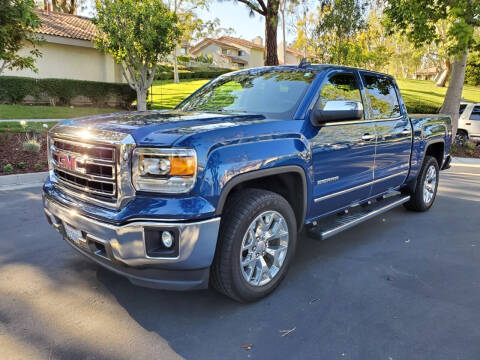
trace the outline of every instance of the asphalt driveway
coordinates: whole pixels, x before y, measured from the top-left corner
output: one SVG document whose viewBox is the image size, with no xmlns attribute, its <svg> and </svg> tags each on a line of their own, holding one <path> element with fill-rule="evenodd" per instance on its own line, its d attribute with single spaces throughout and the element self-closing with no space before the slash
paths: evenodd
<svg viewBox="0 0 480 360">
<path fill-rule="evenodd" d="M 74 252 L 47 223 L 42 212 L 40 187 L 0 192 L 0 359 L 218 359 L 437 359 L 480 359 L 480 167 L 457 166 L 441 174 L 439 193 L 434 207 L 427 213 L 412 213 L 399 208 L 320 243 L 303 235 L 290 273 L 279 289 L 267 299 L 251 305 L 237 304 L 211 290 L 186 293 L 165 292 L 133 286 L 125 279 L 99 267 Z"/>
</svg>

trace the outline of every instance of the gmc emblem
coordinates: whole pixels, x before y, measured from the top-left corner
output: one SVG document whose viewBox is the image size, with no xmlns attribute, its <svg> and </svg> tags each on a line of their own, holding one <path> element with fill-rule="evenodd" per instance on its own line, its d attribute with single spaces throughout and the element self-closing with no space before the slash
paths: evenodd
<svg viewBox="0 0 480 360">
<path fill-rule="evenodd" d="M 58 161 L 57 162 L 59 167 L 69 170 L 74 171 L 76 171 L 76 160 L 75 158 L 68 155 L 62 154 L 58 154 L 57 157 Z"/>
</svg>

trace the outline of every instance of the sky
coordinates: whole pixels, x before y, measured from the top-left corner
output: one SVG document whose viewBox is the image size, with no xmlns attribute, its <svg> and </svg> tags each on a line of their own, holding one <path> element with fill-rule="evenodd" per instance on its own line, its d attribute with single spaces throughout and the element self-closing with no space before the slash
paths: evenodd
<svg viewBox="0 0 480 360">
<path fill-rule="evenodd" d="M 197 10 L 197 13 L 200 18 L 204 20 L 212 20 L 219 17 L 222 28 L 232 28 L 236 31 L 233 36 L 245 39 L 246 40 L 251 40 L 257 36 L 261 36 L 265 42 L 265 24 L 264 17 L 256 14 L 251 18 L 249 9 L 243 4 L 230 0 L 218 1 L 212 0 L 208 10 Z M 87 16 L 91 16 L 91 7 L 85 10 L 80 12 L 79 15 Z M 292 35 L 287 33 L 287 43 L 292 40 Z M 278 32 L 278 41 L 280 41 L 281 31 L 279 27 Z"/>
<path fill-rule="evenodd" d="M 256 14 L 252 17 L 248 8 L 243 4 L 232 1 L 224 1 L 220 2 L 212 2 L 209 8 L 209 11 L 203 10 L 197 11 L 198 16 L 204 20 L 212 20 L 215 18 L 219 18 L 221 23 L 221 27 L 226 28 L 232 27 L 235 31 L 235 36 L 248 40 L 252 40 L 255 36 L 260 36 L 265 39 L 265 25 L 264 17 L 258 14 Z"/>
</svg>

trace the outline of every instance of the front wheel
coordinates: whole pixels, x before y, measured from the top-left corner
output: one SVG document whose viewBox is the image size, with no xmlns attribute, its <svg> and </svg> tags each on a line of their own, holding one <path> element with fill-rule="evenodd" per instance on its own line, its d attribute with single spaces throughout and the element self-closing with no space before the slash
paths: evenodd
<svg viewBox="0 0 480 360">
<path fill-rule="evenodd" d="M 269 294 L 278 286 L 285 276 L 295 250 L 297 235 L 297 228 L 295 215 L 289 203 L 278 194 L 268 191 L 256 189 L 248 189 L 239 193 L 230 200 L 226 210 L 222 216 L 219 240 L 212 269 L 212 284 L 218 291 L 240 302 L 247 302 L 259 300 Z"/>
<path fill-rule="evenodd" d="M 409 193 L 411 197 L 409 201 L 403 205 L 408 209 L 415 211 L 427 211 L 433 204 L 437 194 L 439 175 L 439 166 L 436 159 L 431 156 L 426 156 L 423 164 L 418 176 L 414 191 Z"/>
</svg>

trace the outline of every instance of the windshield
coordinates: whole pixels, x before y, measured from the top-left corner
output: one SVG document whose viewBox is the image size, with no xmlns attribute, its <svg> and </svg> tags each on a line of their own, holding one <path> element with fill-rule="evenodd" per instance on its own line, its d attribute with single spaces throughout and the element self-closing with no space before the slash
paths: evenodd
<svg viewBox="0 0 480 360">
<path fill-rule="evenodd" d="M 283 119 L 287 119 L 292 117 L 306 91 L 317 73 L 303 69 L 262 69 L 257 71 L 243 72 L 222 76 L 208 84 L 178 106 L 178 110 L 189 111 L 239 112 L 264 114 L 268 116 Z"/>
</svg>

